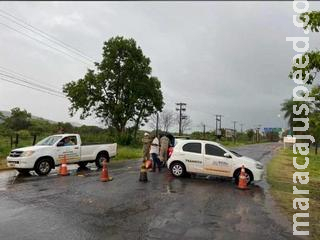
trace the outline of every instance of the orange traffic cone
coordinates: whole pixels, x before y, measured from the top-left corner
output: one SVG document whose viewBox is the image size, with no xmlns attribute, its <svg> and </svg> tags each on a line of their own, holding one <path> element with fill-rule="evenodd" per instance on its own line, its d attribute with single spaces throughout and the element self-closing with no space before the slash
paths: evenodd
<svg viewBox="0 0 320 240">
<path fill-rule="evenodd" d="M 239 178 L 238 188 L 244 190 L 248 189 L 247 182 L 247 180 L 244 166 L 242 164 L 241 172 Z"/>
<path fill-rule="evenodd" d="M 64 157 L 62 161 L 62 163 L 59 170 L 59 175 L 64 176 L 70 175 L 69 174 L 67 168 L 67 159 L 65 154 Z"/>
<path fill-rule="evenodd" d="M 111 181 L 112 179 L 112 177 L 109 177 L 108 172 L 108 170 L 106 160 L 103 160 L 103 166 L 100 179 L 103 183 L 104 182 Z"/>
</svg>

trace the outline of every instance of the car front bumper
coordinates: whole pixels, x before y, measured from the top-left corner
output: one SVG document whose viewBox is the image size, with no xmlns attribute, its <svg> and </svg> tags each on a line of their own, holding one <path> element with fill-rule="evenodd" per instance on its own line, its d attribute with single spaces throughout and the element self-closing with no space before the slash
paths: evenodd
<svg viewBox="0 0 320 240">
<path fill-rule="evenodd" d="M 253 173 L 254 181 L 261 181 L 263 178 L 265 174 L 265 173 L 264 169 L 255 169 L 255 171 Z"/>
</svg>

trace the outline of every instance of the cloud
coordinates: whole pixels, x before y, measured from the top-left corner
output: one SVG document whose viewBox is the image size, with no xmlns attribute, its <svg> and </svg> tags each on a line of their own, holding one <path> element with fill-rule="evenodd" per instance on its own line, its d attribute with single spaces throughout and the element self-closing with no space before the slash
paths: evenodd
<svg viewBox="0 0 320 240">
<path fill-rule="evenodd" d="M 175 102 L 187 102 L 187 114 L 191 116 L 194 126 L 199 126 L 201 122 L 215 126 L 214 114 L 223 114 L 223 127 L 233 127 L 232 120 L 244 123 L 246 129 L 261 124 L 265 127 L 279 127 L 281 122 L 277 116 L 280 112 L 280 103 L 291 95 L 294 84 L 288 78 L 292 58 L 295 54 L 290 44 L 285 41 L 286 36 L 298 36 L 305 35 L 292 24 L 293 11 L 291 2 L 133 2 L 30 2 L 0 2 L 2 9 L 11 13 L 76 48 L 97 61 L 101 60 L 101 55 L 103 42 L 116 35 L 121 35 L 134 38 L 147 56 L 150 57 L 154 75 L 158 77 L 161 81 L 167 109 L 175 110 Z M 0 56 L 0 65 L 20 72 L 35 79 L 56 85 L 61 89 L 64 83 L 81 78 L 86 73 L 87 65 L 42 46 L 35 42 L 0 26 Z M 80 121 L 77 116 L 71 119 L 68 115 L 69 101 L 0 82 L 0 110 L 6 110 L 18 106 L 26 108 L 34 114 L 60 121 Z M 318 34 L 310 34 L 310 45 L 313 49 L 320 44 Z M 310 2 L 311 9 L 319 9 L 320 3 Z M 94 117 L 82 122 L 96 124 Z"/>
</svg>

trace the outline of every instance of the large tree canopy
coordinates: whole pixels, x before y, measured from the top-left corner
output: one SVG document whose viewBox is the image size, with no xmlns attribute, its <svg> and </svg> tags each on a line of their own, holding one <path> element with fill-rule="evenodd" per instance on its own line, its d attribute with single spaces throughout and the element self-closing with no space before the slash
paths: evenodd
<svg viewBox="0 0 320 240">
<path fill-rule="evenodd" d="M 128 123 L 133 123 L 136 128 L 149 116 L 157 111 L 161 110 L 163 106 L 163 99 L 160 81 L 155 77 L 151 75 L 150 59 L 145 57 L 140 47 L 137 46 L 134 39 L 127 39 L 117 36 L 104 43 L 101 63 L 96 63 L 97 71 L 89 70 L 83 78 L 77 81 L 73 81 L 64 85 L 63 91 L 71 102 L 70 112 L 71 116 L 80 110 L 81 114 L 80 117 L 83 119 L 90 115 L 94 115 L 99 118 L 107 124 L 116 128 L 118 132 L 123 132 Z"/>
<path fill-rule="evenodd" d="M 31 125 L 31 114 L 29 113 L 25 110 L 21 110 L 18 107 L 16 108 L 11 109 L 11 116 L 5 119 L 5 125 L 6 127 L 11 129 L 17 131 L 21 130 L 26 129 Z"/>
</svg>

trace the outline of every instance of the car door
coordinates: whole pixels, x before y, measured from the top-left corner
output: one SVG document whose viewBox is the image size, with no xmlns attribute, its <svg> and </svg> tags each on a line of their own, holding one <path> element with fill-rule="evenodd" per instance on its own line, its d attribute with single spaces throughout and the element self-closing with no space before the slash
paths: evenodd
<svg viewBox="0 0 320 240">
<path fill-rule="evenodd" d="M 203 168 L 203 159 L 202 144 L 198 142 L 188 142 L 182 146 L 182 153 L 181 155 L 183 156 L 186 163 L 186 167 L 188 172 L 190 172 L 201 173 Z"/>
<path fill-rule="evenodd" d="M 205 173 L 214 175 L 225 176 L 231 176 L 232 164 L 232 158 L 223 157 L 226 152 L 226 151 L 218 146 L 213 144 L 205 144 L 204 163 L 204 169 Z"/>
<path fill-rule="evenodd" d="M 75 136 L 70 136 L 70 143 L 66 145 L 65 142 L 65 141 L 67 137 L 62 139 L 57 145 L 57 157 L 59 164 L 63 158 L 65 155 L 67 159 L 67 163 L 74 163 L 79 161 L 80 159 L 80 146 L 77 140 L 77 137 Z"/>
</svg>

